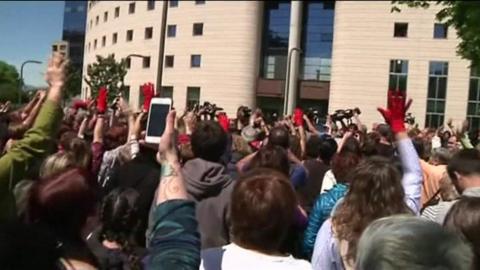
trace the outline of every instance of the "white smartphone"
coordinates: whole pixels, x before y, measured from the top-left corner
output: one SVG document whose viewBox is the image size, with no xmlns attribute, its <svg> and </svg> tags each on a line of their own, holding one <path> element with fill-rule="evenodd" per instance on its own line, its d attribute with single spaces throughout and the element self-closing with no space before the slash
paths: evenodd
<svg viewBox="0 0 480 270">
<path fill-rule="evenodd" d="M 148 116 L 146 133 L 145 142 L 159 145 L 161 137 L 164 132 L 166 124 L 166 118 L 171 108 L 172 102 L 171 98 L 152 98 L 151 102 Z"/>
</svg>

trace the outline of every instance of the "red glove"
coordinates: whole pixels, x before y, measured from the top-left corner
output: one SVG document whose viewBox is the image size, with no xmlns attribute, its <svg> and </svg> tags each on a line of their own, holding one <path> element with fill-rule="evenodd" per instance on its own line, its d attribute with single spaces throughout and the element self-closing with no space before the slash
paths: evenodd
<svg viewBox="0 0 480 270">
<path fill-rule="evenodd" d="M 230 131 L 229 130 L 229 120 L 226 114 L 225 113 L 221 113 L 217 115 L 218 121 L 218 122 L 224 130 L 226 132 Z"/>
<path fill-rule="evenodd" d="M 412 99 L 409 99 L 406 103 L 406 97 L 404 92 L 389 90 L 388 95 L 387 109 L 381 108 L 376 109 L 381 113 L 385 120 L 390 126 L 393 133 L 397 134 L 406 130 L 404 122 L 406 113 L 408 110 L 412 102 Z"/>
<path fill-rule="evenodd" d="M 107 91 L 106 87 L 102 86 L 103 87 L 100 87 L 97 99 L 97 112 L 101 114 L 105 113 L 107 108 Z"/>
<path fill-rule="evenodd" d="M 300 108 L 296 108 L 294 111 L 294 115 L 293 122 L 295 126 L 303 126 L 304 121 L 303 116 L 303 112 Z"/>
<path fill-rule="evenodd" d="M 148 112 L 150 107 L 151 101 L 154 96 L 154 88 L 152 83 L 147 83 L 143 85 L 142 90 L 144 98 L 144 102 L 143 107 L 144 111 Z"/>
<path fill-rule="evenodd" d="M 72 108 L 76 110 L 80 109 L 81 108 L 87 110 L 87 105 L 88 105 L 86 101 L 80 100 L 75 100 L 72 105 Z"/>
</svg>

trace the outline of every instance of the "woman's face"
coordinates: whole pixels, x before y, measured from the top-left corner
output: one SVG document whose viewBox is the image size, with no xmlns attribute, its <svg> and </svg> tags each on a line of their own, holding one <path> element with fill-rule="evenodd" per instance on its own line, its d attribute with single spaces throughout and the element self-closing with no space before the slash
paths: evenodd
<svg viewBox="0 0 480 270">
<path fill-rule="evenodd" d="M 447 147 L 450 151 L 454 150 L 458 150 L 459 146 L 458 148 L 458 142 L 456 136 L 451 136 L 450 138 L 449 136 L 447 143 Z"/>
</svg>

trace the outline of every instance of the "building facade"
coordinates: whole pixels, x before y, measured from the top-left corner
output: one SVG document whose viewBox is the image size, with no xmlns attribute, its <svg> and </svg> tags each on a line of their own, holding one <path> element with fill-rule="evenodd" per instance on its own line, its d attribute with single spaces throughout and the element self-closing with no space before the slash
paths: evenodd
<svg viewBox="0 0 480 270">
<path fill-rule="evenodd" d="M 113 54 L 119 59 L 135 53 L 146 57 L 131 57 L 125 82 L 128 86 L 130 103 L 137 106 L 140 102 L 139 86 L 146 82 L 156 83 L 159 69 L 159 55 L 164 51 L 162 87 L 157 87 L 162 96 L 172 97 L 176 108 L 180 110 L 199 102 L 210 101 L 224 108 L 229 115 L 234 115 L 239 105 L 260 106 L 266 113 L 290 111 L 293 106 L 315 107 L 325 114 L 341 109 L 361 108 L 363 122 L 369 126 L 382 120 L 375 108 L 386 104 L 388 89 L 404 91 L 415 100 L 410 110 L 420 126 L 440 126 L 451 117 L 457 123 L 468 117 L 476 126 L 480 125 L 480 104 L 479 73 L 469 67 L 469 62 L 458 57 L 455 52 L 458 41 L 455 30 L 435 21 L 435 15 L 440 7 L 433 5 L 428 9 L 404 9 L 399 13 L 391 13 L 391 1 L 168 1 L 164 45 L 160 41 L 163 1 L 90 1 L 86 21 L 84 68 L 95 60 L 95 56 Z M 83 91 L 88 94 L 88 88 L 84 83 Z M 287 101 L 291 106 L 283 106 L 287 96 Z"/>
<path fill-rule="evenodd" d="M 87 1 L 65 1 L 63 24 L 62 40 L 68 42 L 69 47 L 68 50 L 69 57 L 71 62 L 78 70 L 82 70 L 83 64 L 83 52 L 85 37 L 85 26 L 87 10 Z"/>
</svg>

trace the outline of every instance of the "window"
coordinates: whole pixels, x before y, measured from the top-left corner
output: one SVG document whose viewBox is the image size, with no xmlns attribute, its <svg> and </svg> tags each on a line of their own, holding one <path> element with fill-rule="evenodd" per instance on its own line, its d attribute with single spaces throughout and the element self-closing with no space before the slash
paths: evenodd
<svg viewBox="0 0 480 270">
<path fill-rule="evenodd" d="M 155 7 L 155 1 L 153 0 L 148 0 L 147 5 L 147 10 L 153 10 Z"/>
<path fill-rule="evenodd" d="M 201 63 L 201 55 L 191 55 L 191 67 L 200 67 Z"/>
<path fill-rule="evenodd" d="M 150 68 L 150 57 L 143 57 L 143 61 L 142 64 L 143 68 Z"/>
<path fill-rule="evenodd" d="M 169 3 L 169 7 L 178 7 L 178 1 L 174 0 L 170 0 Z"/>
<path fill-rule="evenodd" d="M 97 47 L 97 39 L 95 39 L 94 42 L 94 49 L 98 48 Z"/>
<path fill-rule="evenodd" d="M 188 108 L 190 110 L 194 108 L 196 104 L 199 104 L 200 102 L 200 87 L 187 87 L 187 93 L 186 108 Z"/>
<path fill-rule="evenodd" d="M 167 37 L 175 37 L 176 35 L 176 25 L 168 25 L 167 28 Z"/>
<path fill-rule="evenodd" d="M 469 93 L 467 111 L 467 118 L 469 122 L 470 126 L 470 130 L 478 130 L 480 127 L 480 68 L 471 67 L 470 81 L 469 88 Z"/>
<path fill-rule="evenodd" d="M 123 98 L 127 101 L 127 104 L 130 99 L 130 86 L 126 85 L 123 88 L 123 96 L 122 94 Z"/>
<path fill-rule="evenodd" d="M 96 16 L 95 25 L 98 25 L 99 21 L 99 16 Z"/>
<path fill-rule="evenodd" d="M 135 2 L 131 3 L 129 5 L 129 14 L 131 14 L 135 13 Z"/>
<path fill-rule="evenodd" d="M 394 26 L 394 37 L 407 37 L 408 29 L 408 23 L 395 23 Z"/>
<path fill-rule="evenodd" d="M 407 91 L 407 87 L 408 65 L 408 61 L 406 60 L 400 60 L 394 59 L 396 60 L 390 60 L 389 81 L 389 90 L 398 90 L 402 92 L 406 92 Z"/>
<path fill-rule="evenodd" d="M 106 22 L 108 21 L 108 12 L 104 12 L 103 21 Z"/>
<path fill-rule="evenodd" d="M 172 55 L 169 55 L 165 56 L 165 67 L 170 67 L 170 68 L 174 66 L 174 56 Z"/>
<path fill-rule="evenodd" d="M 118 37 L 118 33 L 113 33 L 112 38 L 112 44 L 116 44 L 117 42 Z"/>
<path fill-rule="evenodd" d="M 133 30 L 127 30 L 126 39 L 127 43 L 128 42 L 133 40 Z"/>
<path fill-rule="evenodd" d="M 102 47 L 105 47 L 106 43 L 106 36 L 103 36 L 102 39 Z"/>
<path fill-rule="evenodd" d="M 434 38 L 437 39 L 446 39 L 447 37 L 448 28 L 446 24 L 439 23 L 435 23 L 434 26 Z"/>
<path fill-rule="evenodd" d="M 193 36 L 199 36 L 203 35 L 203 23 L 194 23 L 193 26 Z"/>
<path fill-rule="evenodd" d="M 119 17 L 120 11 L 120 7 L 116 7 L 115 9 L 115 13 L 114 17 L 116 18 Z"/>
<path fill-rule="evenodd" d="M 197 5 L 200 5 L 205 4 L 205 1 L 203 0 L 204 1 L 200 0 L 199 0 L 195 1 L 196 6 Z"/>
<path fill-rule="evenodd" d="M 425 125 L 427 127 L 432 127 L 436 128 L 444 124 L 444 117 L 446 101 L 447 84 L 448 70 L 448 62 L 431 61 L 429 64 L 429 79 L 428 84 L 427 107 Z"/>
<path fill-rule="evenodd" d="M 88 44 L 88 51 L 90 51 L 91 45 L 90 41 Z"/>
<path fill-rule="evenodd" d="M 162 86 L 160 94 L 160 97 L 165 98 L 171 98 L 172 100 L 173 96 L 173 86 Z"/>
<path fill-rule="evenodd" d="M 151 39 L 153 35 L 153 27 L 149 27 L 145 28 L 145 39 Z"/>
<path fill-rule="evenodd" d="M 126 64 L 126 68 L 129 69 L 130 69 L 131 65 L 131 59 L 129 56 L 128 59 L 127 57 L 125 62 Z"/>
</svg>

